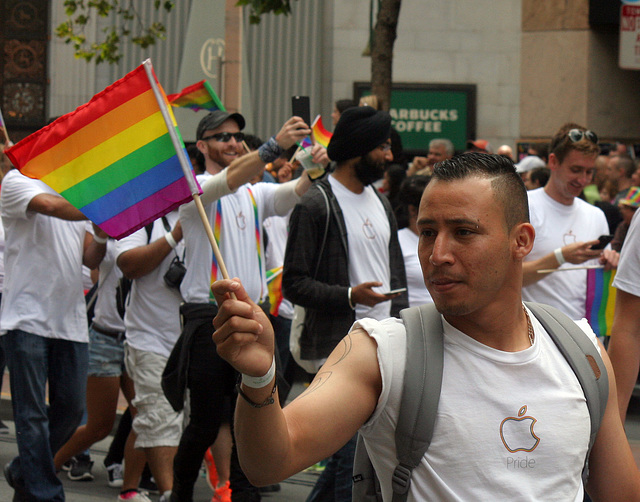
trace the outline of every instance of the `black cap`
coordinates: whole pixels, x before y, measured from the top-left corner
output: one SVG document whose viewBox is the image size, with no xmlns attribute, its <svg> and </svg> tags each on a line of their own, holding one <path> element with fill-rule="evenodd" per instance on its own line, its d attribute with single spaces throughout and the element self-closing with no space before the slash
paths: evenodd
<svg viewBox="0 0 640 502">
<path fill-rule="evenodd" d="M 220 110 L 215 110 L 202 118 L 197 128 L 197 134 L 196 139 L 200 141 L 206 131 L 214 129 L 220 126 L 224 122 L 229 119 L 234 120 L 238 125 L 241 131 L 245 126 L 245 119 L 240 113 L 230 113 Z"/>
<path fill-rule="evenodd" d="M 358 106 L 344 111 L 337 123 L 327 149 L 328 156 L 332 161 L 340 162 L 365 155 L 389 139 L 391 127 L 391 116 L 386 112 L 376 110 L 369 106 Z"/>
</svg>

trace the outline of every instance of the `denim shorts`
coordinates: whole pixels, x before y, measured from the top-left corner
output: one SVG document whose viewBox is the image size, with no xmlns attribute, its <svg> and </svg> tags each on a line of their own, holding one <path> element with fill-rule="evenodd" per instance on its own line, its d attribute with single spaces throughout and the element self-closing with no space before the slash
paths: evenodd
<svg viewBox="0 0 640 502">
<path fill-rule="evenodd" d="M 97 332 L 92 325 L 89 329 L 89 358 L 88 375 L 99 377 L 120 377 L 124 371 L 124 337 L 119 339 Z"/>
</svg>

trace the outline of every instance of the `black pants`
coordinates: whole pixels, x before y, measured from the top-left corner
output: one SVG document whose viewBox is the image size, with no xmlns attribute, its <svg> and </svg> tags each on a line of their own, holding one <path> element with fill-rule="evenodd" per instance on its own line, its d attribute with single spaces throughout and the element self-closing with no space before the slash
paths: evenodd
<svg viewBox="0 0 640 502">
<path fill-rule="evenodd" d="M 185 304 L 180 308 L 184 319 L 184 333 L 191 333 L 187 374 L 187 386 L 190 392 L 190 420 L 182 435 L 174 461 L 174 479 L 172 500 L 187 502 L 193 500 L 193 487 L 198 477 L 205 451 L 215 442 L 221 423 L 231 420 L 228 403 L 229 399 L 235 400 L 235 384 L 238 376 L 236 371 L 218 355 L 211 337 L 213 331 L 212 322 L 216 312 L 215 306 L 210 306 L 210 310 L 205 316 L 200 306 L 197 315 L 191 315 L 193 305 Z M 232 463 L 231 487 L 234 501 L 243 492 L 259 491 L 249 483 L 237 464 Z"/>
</svg>

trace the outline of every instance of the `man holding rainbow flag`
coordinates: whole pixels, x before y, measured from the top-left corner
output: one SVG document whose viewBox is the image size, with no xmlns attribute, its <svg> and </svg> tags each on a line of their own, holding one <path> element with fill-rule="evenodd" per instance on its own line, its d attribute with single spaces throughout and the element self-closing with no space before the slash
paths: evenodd
<svg viewBox="0 0 640 502">
<path fill-rule="evenodd" d="M 285 184 L 259 183 L 250 186 L 247 181 L 263 171 L 266 164 L 276 159 L 281 153 L 312 132 L 300 117 L 291 117 L 279 131 L 256 151 L 240 156 L 245 120 L 241 114 L 216 110 L 205 116 L 197 128 L 197 147 L 204 156 L 206 172 L 198 177 L 203 189 L 202 203 L 230 275 L 243 278 L 255 303 L 264 303 L 268 296 L 264 255 L 263 220 L 272 215 L 285 215 L 312 183 L 306 174 Z M 190 421 L 182 436 L 174 462 L 174 481 L 172 501 L 190 501 L 205 451 L 215 442 L 220 424 L 226 420 L 224 403 L 233 392 L 237 373 L 219 357 L 211 338 L 211 327 L 217 308 L 210 293 L 210 286 L 215 280 L 224 277 L 223 266 L 212 254 L 195 204 L 185 204 L 179 211 L 185 241 L 187 271 L 181 287 L 185 303 L 181 308 L 184 324 L 182 336 L 183 353 L 189 354 L 186 380 L 190 390 Z M 314 150 L 316 160 L 328 162 L 324 149 L 318 146 Z M 218 490 L 225 490 L 225 480 L 219 479 Z M 243 170 L 234 169 L 243 165 Z"/>
</svg>

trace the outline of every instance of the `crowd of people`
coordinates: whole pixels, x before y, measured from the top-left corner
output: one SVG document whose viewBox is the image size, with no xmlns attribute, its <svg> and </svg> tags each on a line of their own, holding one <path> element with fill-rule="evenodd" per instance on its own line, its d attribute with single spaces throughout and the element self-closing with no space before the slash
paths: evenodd
<svg viewBox="0 0 640 502">
<path fill-rule="evenodd" d="M 0 363 L 8 366 L 19 455 L 3 469 L 16 500 L 64 501 L 61 472 L 76 480 L 93 480 L 89 448 L 113 429 L 120 391 L 129 403 L 104 464 L 118 500 L 149 501 L 149 489 L 158 493 L 160 502 L 189 502 L 204 462 L 213 492 L 212 501 L 256 501 L 286 478 L 322 460 L 323 470 L 307 501 L 351 501 L 357 434 L 363 437 L 379 479 L 383 500 L 391 500 L 396 459 L 394 432 L 399 416 L 407 334 L 399 311 L 433 302 L 442 316 L 445 367 L 433 441 L 414 473 L 408 489 L 410 500 L 582 500 L 586 492 L 595 500 L 635 500 L 640 492 L 640 478 L 622 427 L 640 365 L 640 219 L 640 168 L 628 147 L 602 152 L 595 132 L 575 123 L 564 124 L 546 144 L 533 144 L 525 157 L 514 160 L 512 148 L 503 144 L 494 155 L 487 140 L 470 139 L 462 153 L 446 137 L 431 140 L 424 157 L 405 158 L 399 137 L 380 101 L 371 95 L 360 101 L 339 100 L 332 115 L 335 130 L 327 148 L 298 146 L 312 131 L 300 117 L 290 117 L 267 142 L 245 134 L 244 116 L 217 110 L 202 117 L 188 152 L 202 190 L 202 208 L 192 201 L 117 242 L 41 181 L 25 177 L 4 158 L 0 197 L 4 252 L 4 276 L 0 317 Z M 547 303 L 578 323 L 586 338 L 598 347 L 611 389 L 592 451 L 588 448 L 590 415 L 579 380 L 544 328 L 523 301 Z M 600 342 L 586 320 L 588 269 L 616 270 L 617 301 L 613 327 Z M 502 421 L 533 419 L 529 436 L 539 439 L 532 448 L 510 448 L 502 434 Z M 298 365 L 307 372 L 307 390 L 284 407 Z M 270 278 L 281 274 L 281 299 L 270 292 Z M 205 217 L 220 253 L 213 253 Z M 304 169 L 300 154 L 308 156 L 313 169 Z M 590 467 L 588 481 L 580 477 L 586 461 Z M 93 269 L 94 287 L 82 278 Z M 510 439 L 526 443 L 521 433 Z"/>
</svg>

